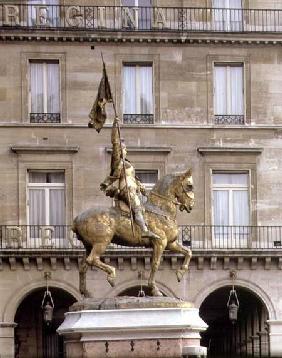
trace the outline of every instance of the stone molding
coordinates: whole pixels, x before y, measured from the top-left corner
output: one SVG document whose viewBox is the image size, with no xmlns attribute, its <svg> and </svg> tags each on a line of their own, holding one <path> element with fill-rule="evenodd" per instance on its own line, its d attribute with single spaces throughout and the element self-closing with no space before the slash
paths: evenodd
<svg viewBox="0 0 282 358">
<path fill-rule="evenodd" d="M 245 154 L 243 155 L 250 154 L 259 155 L 263 152 L 263 148 L 240 147 L 214 147 L 210 146 L 212 147 L 198 147 L 197 149 L 198 153 L 199 153 L 204 156 L 204 155 L 223 154 Z"/>
<path fill-rule="evenodd" d="M 63 146 L 57 145 L 48 146 L 44 145 L 12 145 L 11 148 L 12 151 L 17 154 L 37 153 L 41 154 L 42 153 L 56 153 L 54 154 L 61 153 L 76 153 L 80 150 L 78 145 L 69 146 L 71 145 L 61 145 Z"/>
</svg>

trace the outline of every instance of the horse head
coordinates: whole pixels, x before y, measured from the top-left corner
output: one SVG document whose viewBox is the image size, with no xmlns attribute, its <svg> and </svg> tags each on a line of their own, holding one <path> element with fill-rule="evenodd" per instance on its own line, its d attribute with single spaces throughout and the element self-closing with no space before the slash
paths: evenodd
<svg viewBox="0 0 282 358">
<path fill-rule="evenodd" d="M 184 173 L 180 175 L 177 176 L 175 181 L 174 184 L 174 192 L 175 196 L 180 204 L 180 207 L 179 207 L 181 211 L 185 210 L 189 213 L 192 209 L 195 203 L 194 197 L 193 186 L 192 170 L 190 169 Z"/>
</svg>

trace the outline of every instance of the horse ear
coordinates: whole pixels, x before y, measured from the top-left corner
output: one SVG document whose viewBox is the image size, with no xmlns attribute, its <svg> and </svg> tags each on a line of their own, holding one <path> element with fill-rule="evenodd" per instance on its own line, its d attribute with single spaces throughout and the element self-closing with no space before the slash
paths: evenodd
<svg viewBox="0 0 282 358">
<path fill-rule="evenodd" d="M 188 177 L 192 176 L 192 169 L 190 168 L 185 172 L 185 176 Z"/>
</svg>

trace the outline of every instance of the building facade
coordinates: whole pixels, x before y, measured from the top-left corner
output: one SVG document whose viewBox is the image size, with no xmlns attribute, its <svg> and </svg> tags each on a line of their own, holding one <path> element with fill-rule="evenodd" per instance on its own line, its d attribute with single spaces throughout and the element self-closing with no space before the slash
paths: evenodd
<svg viewBox="0 0 282 358">
<path fill-rule="evenodd" d="M 72 0 L 4 1 L 0 3 L 0 195 L 1 199 L 0 220 L 0 357 L 64 357 L 63 341 L 55 332 L 69 306 L 81 297 L 78 288 L 79 277 L 78 270 L 84 251 L 71 229 L 72 220 L 76 215 L 90 207 L 110 206 L 113 202 L 99 190 L 99 185 L 109 172 L 111 151 L 110 136 L 114 113 L 111 106 L 107 107 L 108 119 L 100 134 L 87 127 L 88 115 L 95 98 L 102 72 L 101 52 L 105 62 L 129 158 L 133 162 L 139 176 L 149 190 L 161 176 L 192 168 L 196 203 L 190 214 L 178 213 L 179 240 L 192 247 L 193 255 L 190 270 L 181 283 L 177 282 L 175 274 L 183 259 L 180 255 L 165 253 L 156 279 L 163 294 L 189 300 L 200 309 L 200 314 L 210 327 L 202 336 L 202 344 L 208 348 L 208 357 L 224 356 L 282 357 L 282 285 L 281 280 L 282 258 L 282 103 L 282 0 L 174 0 L 116 0 L 102 1 Z M 116 287 L 110 288 L 103 273 L 94 269 L 87 272 L 87 285 L 93 296 L 100 299 L 122 295 L 136 295 L 149 276 L 151 250 L 112 247 L 106 251 L 103 259 L 117 268 Z M 42 302 L 46 287 L 50 288 L 55 305 L 53 323 L 47 327 L 42 320 Z M 228 318 L 227 302 L 233 285 L 238 296 L 239 308 L 237 323 L 233 326 Z"/>
</svg>

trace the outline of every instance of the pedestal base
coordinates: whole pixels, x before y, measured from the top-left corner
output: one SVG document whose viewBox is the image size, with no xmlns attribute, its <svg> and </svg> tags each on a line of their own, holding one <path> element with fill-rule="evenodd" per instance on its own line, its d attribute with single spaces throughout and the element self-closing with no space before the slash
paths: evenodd
<svg viewBox="0 0 282 358">
<path fill-rule="evenodd" d="M 89 299 L 74 304 L 66 315 L 65 320 L 58 330 L 59 334 L 65 337 L 66 358 L 100 358 L 104 357 L 117 358 L 137 357 L 144 358 L 165 357 L 169 358 L 194 357 L 206 357 L 206 349 L 200 346 L 200 332 L 205 330 L 207 326 L 199 316 L 198 309 L 192 307 L 190 303 L 171 298 L 139 297 L 118 297 L 113 299 L 108 299 L 102 302 Z"/>
</svg>

